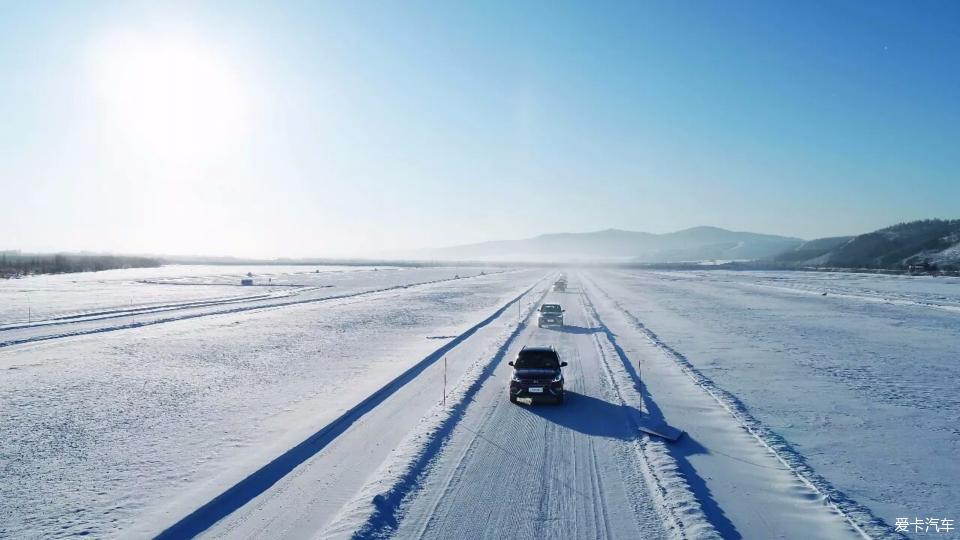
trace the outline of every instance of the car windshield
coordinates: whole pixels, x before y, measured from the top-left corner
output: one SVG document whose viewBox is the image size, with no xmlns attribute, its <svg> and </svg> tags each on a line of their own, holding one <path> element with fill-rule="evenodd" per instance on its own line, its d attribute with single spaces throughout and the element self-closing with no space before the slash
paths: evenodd
<svg viewBox="0 0 960 540">
<path fill-rule="evenodd" d="M 520 369 L 559 369 L 559 361 L 555 352 L 551 351 L 522 351 L 515 363 L 514 367 Z"/>
<path fill-rule="evenodd" d="M 558 313 L 561 311 L 561 307 L 558 305 L 546 304 L 542 306 L 541 311 L 542 312 Z"/>
</svg>

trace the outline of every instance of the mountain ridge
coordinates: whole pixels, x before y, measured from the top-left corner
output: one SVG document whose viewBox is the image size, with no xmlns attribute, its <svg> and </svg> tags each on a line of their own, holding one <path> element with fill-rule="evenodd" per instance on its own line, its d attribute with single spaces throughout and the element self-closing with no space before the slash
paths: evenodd
<svg viewBox="0 0 960 540">
<path fill-rule="evenodd" d="M 417 259 L 489 261 L 567 262 L 656 263 L 749 262 L 774 265 L 781 268 L 831 268 L 893 270 L 926 269 L 960 270 L 960 219 L 927 219 L 901 223 L 858 235 L 838 236 L 804 240 L 798 238 L 744 231 L 735 231 L 713 226 L 699 226 L 666 233 L 653 233 L 612 228 L 587 232 L 545 233 L 525 239 L 497 240 L 420 251 L 411 256 Z"/>
<path fill-rule="evenodd" d="M 746 260 L 769 257 L 800 245 L 803 239 L 742 231 L 734 231 L 712 226 L 699 226 L 661 234 L 612 228 L 580 233 L 573 232 L 547 233 L 524 239 L 500 240 L 422 250 L 411 255 L 441 259 L 497 260 L 520 259 L 539 261 L 611 260 L 638 262 L 680 262 L 716 259 L 733 260 Z"/>
</svg>

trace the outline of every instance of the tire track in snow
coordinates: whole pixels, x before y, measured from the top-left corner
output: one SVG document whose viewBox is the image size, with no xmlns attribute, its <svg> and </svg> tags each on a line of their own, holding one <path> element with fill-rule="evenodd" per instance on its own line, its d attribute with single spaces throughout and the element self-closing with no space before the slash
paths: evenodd
<svg viewBox="0 0 960 540">
<path fill-rule="evenodd" d="M 802 454 L 797 451 L 782 437 L 771 430 L 750 414 L 746 405 L 734 395 L 720 387 L 696 368 L 684 355 L 663 341 L 658 335 L 643 324 L 635 315 L 625 308 L 608 293 L 591 281 L 591 286 L 605 296 L 612 306 L 622 313 L 654 346 L 680 367 L 681 371 L 708 394 L 785 467 L 789 470 L 806 486 L 819 495 L 863 538 L 907 538 L 897 532 L 880 518 L 833 486 L 810 466 Z"/>
<path fill-rule="evenodd" d="M 466 462 L 477 452 L 481 442 L 480 435 L 476 431 L 470 430 L 472 437 L 466 448 L 457 458 L 453 473 L 447 476 L 439 495 L 434 501 L 431 506 L 430 518 L 424 522 L 417 532 L 416 538 L 422 538 L 425 534 L 427 529 L 434 525 L 438 518 L 437 513 L 437 509 L 440 503 L 445 497 L 451 493 L 451 486 L 459 483 L 464 474 L 465 469 L 462 465 Z M 488 421 L 493 412 L 493 408 L 488 408 L 486 413 L 481 423 Z"/>
<path fill-rule="evenodd" d="M 601 501 L 598 508 L 595 504 L 596 513 L 599 514 L 596 519 L 603 524 L 603 530 L 605 533 L 605 538 L 614 538 L 608 515 L 603 478 L 599 468 L 599 459 L 594 441 L 590 440 L 590 446 L 592 471 L 592 483 L 594 491 L 594 500 Z"/>
<path fill-rule="evenodd" d="M 596 446 L 595 440 L 591 438 L 587 442 L 587 451 L 589 455 L 589 469 L 586 474 L 590 484 L 590 494 L 589 499 L 595 503 L 591 506 L 593 524 L 597 525 L 594 530 L 603 532 L 603 538 L 615 538 L 610 521 L 606 498 L 604 494 L 604 485 L 600 468 L 600 461 Z M 583 367 L 584 362 L 579 347 L 572 350 L 574 356 L 568 365 L 575 372 L 573 377 L 567 377 L 569 380 L 567 389 L 573 396 L 586 394 L 586 377 L 588 376 Z M 580 450 L 579 446 L 573 444 L 569 446 L 575 451 Z M 576 406 L 575 401 L 571 406 Z"/>
</svg>

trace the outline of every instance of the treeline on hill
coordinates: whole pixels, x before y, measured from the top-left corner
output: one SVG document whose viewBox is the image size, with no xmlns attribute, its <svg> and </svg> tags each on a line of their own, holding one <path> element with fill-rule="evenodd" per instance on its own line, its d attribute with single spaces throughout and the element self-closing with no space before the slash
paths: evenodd
<svg viewBox="0 0 960 540">
<path fill-rule="evenodd" d="M 105 255 L 67 254 L 22 254 L 14 252 L 0 252 L 0 277 L 7 278 L 21 275 L 82 272 L 127 268 L 139 268 L 158 267 L 162 263 L 157 259 L 142 257 Z"/>
<path fill-rule="evenodd" d="M 833 256 L 833 260 L 845 266 L 860 265 L 866 268 L 891 268 L 915 266 L 941 267 L 945 269 L 956 269 L 958 261 L 946 255 L 940 256 L 942 252 L 960 244 L 960 220 L 924 220 L 907 223 L 902 223 L 883 229 L 856 237 Z"/>
<path fill-rule="evenodd" d="M 960 220 L 929 219 L 898 224 L 872 232 L 852 237 L 825 238 L 807 242 L 795 249 L 781 254 L 774 258 L 774 262 L 793 264 L 800 266 L 884 270 L 955 271 L 960 270 Z"/>
</svg>

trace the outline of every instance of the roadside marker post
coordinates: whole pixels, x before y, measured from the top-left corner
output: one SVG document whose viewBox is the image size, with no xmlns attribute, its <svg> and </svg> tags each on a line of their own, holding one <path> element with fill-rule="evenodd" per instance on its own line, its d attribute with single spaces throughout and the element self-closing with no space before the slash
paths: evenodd
<svg viewBox="0 0 960 540">
<path fill-rule="evenodd" d="M 443 397 L 442 401 L 443 405 L 442 405 L 445 410 L 446 406 L 446 396 L 447 374 L 447 358 L 448 357 L 444 356 L 444 364 L 443 387 Z"/>
</svg>

